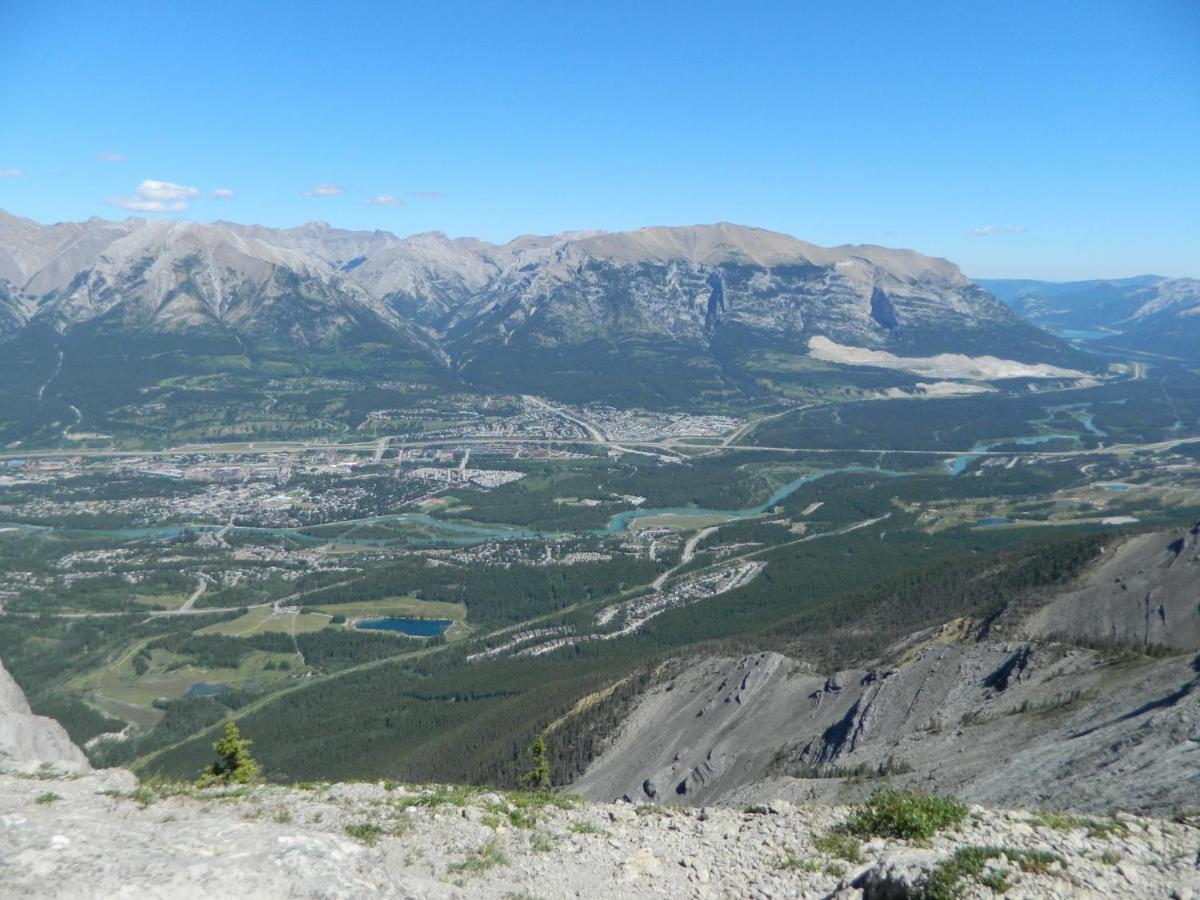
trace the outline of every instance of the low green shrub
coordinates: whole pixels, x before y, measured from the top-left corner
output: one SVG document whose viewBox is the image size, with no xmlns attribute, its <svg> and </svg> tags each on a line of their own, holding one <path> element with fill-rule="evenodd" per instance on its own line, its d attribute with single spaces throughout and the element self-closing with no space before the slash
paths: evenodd
<svg viewBox="0 0 1200 900">
<path fill-rule="evenodd" d="M 987 846 L 967 846 L 959 849 L 947 860 L 940 864 L 925 884 L 920 895 L 921 900 L 956 900 L 964 894 L 963 882 L 972 879 L 996 893 L 1005 893 L 1014 883 L 1007 872 L 988 869 L 986 864 L 990 860 L 1004 857 L 1023 872 L 1035 874 L 1045 874 L 1055 865 L 1065 865 L 1065 861 L 1058 855 L 1042 851 L 1029 851 Z"/>
<path fill-rule="evenodd" d="M 925 840 L 942 830 L 958 827 L 966 817 L 968 810 L 965 804 L 952 797 L 925 794 L 885 786 L 864 802 L 855 806 L 846 824 L 848 834 L 863 838 L 880 837 L 913 840 Z"/>
</svg>

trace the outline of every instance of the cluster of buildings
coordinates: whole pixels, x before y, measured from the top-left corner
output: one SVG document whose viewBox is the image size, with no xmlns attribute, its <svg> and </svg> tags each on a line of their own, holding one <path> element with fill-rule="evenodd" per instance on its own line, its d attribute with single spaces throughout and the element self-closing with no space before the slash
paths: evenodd
<svg viewBox="0 0 1200 900">
<path fill-rule="evenodd" d="M 720 437 L 742 426 L 743 420 L 730 416 L 714 415 L 695 415 L 683 413 L 664 413 L 638 409 L 619 409 L 607 406 L 570 407 L 570 414 L 593 425 L 608 438 L 615 441 L 644 442 L 657 441 L 669 438 L 707 438 Z"/>
</svg>

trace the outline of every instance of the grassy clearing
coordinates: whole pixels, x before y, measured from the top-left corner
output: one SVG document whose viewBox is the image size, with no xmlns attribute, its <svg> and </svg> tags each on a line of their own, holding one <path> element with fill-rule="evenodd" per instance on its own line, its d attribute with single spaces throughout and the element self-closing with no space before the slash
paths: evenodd
<svg viewBox="0 0 1200 900">
<path fill-rule="evenodd" d="M 218 623 L 199 629 L 193 633 L 200 635 L 219 635 L 241 637 L 263 632 L 300 633 L 311 633 L 329 626 L 330 620 L 327 616 L 300 612 L 286 612 L 275 615 L 270 607 L 251 609 L 245 614 L 235 619 Z"/>
<path fill-rule="evenodd" d="M 198 667 L 188 663 L 188 658 L 162 649 L 152 650 L 147 668 L 140 676 L 131 662 L 146 642 L 142 641 L 132 645 L 131 649 L 108 665 L 76 678 L 68 684 L 67 688 L 108 713 L 143 726 L 154 725 L 162 716 L 152 705 L 154 700 L 160 697 L 179 700 L 198 682 L 236 686 L 252 680 L 262 683 L 273 683 L 289 678 L 289 671 L 266 670 L 267 663 L 295 662 L 295 655 L 255 651 L 247 655 L 236 669 Z"/>
<path fill-rule="evenodd" d="M 187 601 L 188 593 L 143 595 L 137 593 L 130 595 L 130 599 L 137 604 L 151 607 L 156 609 L 177 610 Z"/>
<path fill-rule="evenodd" d="M 433 601 L 421 601 L 410 595 L 373 600 L 333 604 L 325 604 L 304 608 L 329 615 L 340 615 L 350 618 L 358 616 L 389 615 L 403 617 L 434 619 L 449 619 L 457 622 L 465 620 L 467 616 L 466 607 L 461 604 Z"/>
</svg>

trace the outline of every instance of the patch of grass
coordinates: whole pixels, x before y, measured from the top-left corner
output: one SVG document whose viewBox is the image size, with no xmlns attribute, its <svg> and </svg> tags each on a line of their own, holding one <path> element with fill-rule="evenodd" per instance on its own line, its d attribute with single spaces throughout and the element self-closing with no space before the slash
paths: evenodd
<svg viewBox="0 0 1200 900">
<path fill-rule="evenodd" d="M 656 816 L 666 816 L 671 813 L 666 807 L 656 804 L 647 803 L 635 805 L 635 812 L 639 817 Z"/>
<path fill-rule="evenodd" d="M 489 804 L 487 808 L 490 814 L 485 816 L 483 820 L 484 825 L 494 828 L 499 824 L 501 820 L 506 820 L 516 828 L 523 829 L 533 828 L 537 822 L 537 816 L 530 810 L 533 806 L 519 807 L 511 806 L 507 803 L 503 801 Z M 496 824 L 489 824 L 492 819 L 496 820 Z M 540 809 L 540 803 L 536 806 Z"/>
<path fill-rule="evenodd" d="M 453 864 L 447 868 L 449 873 L 460 875 L 475 875 L 499 865 L 505 865 L 508 861 L 498 840 L 493 838 L 478 849 L 467 854 L 461 862 Z"/>
<path fill-rule="evenodd" d="M 997 893 L 1005 893 L 1014 883 L 1008 872 L 987 869 L 988 860 L 1003 858 L 1007 859 L 1023 872 L 1035 874 L 1046 874 L 1055 864 L 1066 865 L 1062 857 L 1043 851 L 1027 851 L 988 846 L 969 846 L 958 849 L 950 858 L 939 865 L 924 886 L 921 895 L 922 900 L 957 900 L 963 893 L 963 882 L 969 879 L 973 880 Z"/>
<path fill-rule="evenodd" d="M 1104 819 L 1042 810 L 1034 813 L 1030 819 L 1031 824 L 1062 832 L 1069 832 L 1075 830 L 1084 830 L 1091 839 L 1105 839 L 1116 836 L 1122 836 L 1128 833 L 1128 825 L 1115 818 Z"/>
<path fill-rule="evenodd" d="M 192 785 L 187 783 L 172 781 L 158 777 L 149 777 L 139 781 L 137 786 L 128 797 L 144 809 L 161 799 L 180 796 L 189 796 L 194 793 Z M 213 799 L 216 797 L 206 797 L 206 799 Z"/>
<path fill-rule="evenodd" d="M 37 797 L 34 802 L 39 805 L 50 805 L 63 799 L 60 795 L 52 792 L 46 792 Z"/>
<path fill-rule="evenodd" d="M 399 808 L 416 807 L 434 808 L 445 804 L 463 808 L 476 791 L 472 788 L 461 785 L 439 785 L 431 793 L 400 798 L 396 802 Z"/>
<path fill-rule="evenodd" d="M 582 801 L 577 795 L 556 793 L 551 791 L 514 791 L 506 793 L 505 797 L 511 805 L 521 809 L 536 809 L 551 806 L 564 810 L 571 809 L 579 805 Z"/>
<path fill-rule="evenodd" d="M 524 829 L 529 829 L 534 827 L 537 822 L 536 816 L 531 813 L 523 811 L 519 809 L 508 810 L 507 817 L 510 822 L 515 828 Z"/>
<path fill-rule="evenodd" d="M 794 872 L 814 873 L 820 870 L 820 862 L 813 858 L 806 858 L 790 852 L 782 855 L 775 862 L 775 868 L 781 871 Z"/>
<path fill-rule="evenodd" d="M 349 836 L 369 846 L 375 845 L 384 833 L 383 829 L 378 825 L 373 823 L 358 823 L 345 826 L 345 833 Z"/>
<path fill-rule="evenodd" d="M 879 837 L 912 840 L 926 840 L 942 830 L 958 827 L 967 816 L 968 807 L 953 797 L 930 795 L 887 787 L 878 791 L 863 803 L 855 806 L 846 824 L 848 834 L 863 838 Z"/>
<path fill-rule="evenodd" d="M 851 834 L 839 831 L 832 831 L 826 834 L 818 836 L 813 839 L 814 848 L 824 855 L 833 857 L 853 863 L 858 863 L 862 861 L 861 842 Z"/>
<path fill-rule="evenodd" d="M 539 853 L 549 852 L 555 850 L 558 842 L 552 835 L 545 831 L 538 830 L 530 838 L 530 847 L 531 851 Z"/>
<path fill-rule="evenodd" d="M 273 817 L 274 821 L 279 824 L 290 824 L 293 819 L 291 812 L 287 808 L 280 807 L 276 811 Z"/>
<path fill-rule="evenodd" d="M 568 828 L 572 833 L 579 834 L 605 834 L 604 830 L 593 823 L 586 821 L 573 822 Z"/>
<path fill-rule="evenodd" d="M 1055 864 L 1066 866 L 1066 860 L 1054 853 L 1046 851 L 1026 851 L 1005 849 L 1005 855 L 1010 859 L 1016 862 L 1023 872 L 1034 874 L 1048 874 Z"/>
</svg>

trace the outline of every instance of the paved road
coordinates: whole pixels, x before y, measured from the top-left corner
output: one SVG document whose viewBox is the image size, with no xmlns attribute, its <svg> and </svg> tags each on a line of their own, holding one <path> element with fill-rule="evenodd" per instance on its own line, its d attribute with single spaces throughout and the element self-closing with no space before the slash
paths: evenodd
<svg viewBox="0 0 1200 900">
<path fill-rule="evenodd" d="M 195 603 L 206 590 L 209 582 L 205 576 L 200 575 L 197 587 L 180 608 L 179 611 L 185 612 L 193 609 Z"/>
<path fill-rule="evenodd" d="M 560 439 L 507 437 L 461 438 L 403 441 L 399 437 L 391 439 L 404 448 L 508 444 L 534 446 L 551 444 L 560 446 L 599 445 L 628 450 L 633 447 L 655 448 L 667 452 L 681 448 L 702 451 L 725 449 L 742 452 L 825 454 L 857 453 L 874 455 L 887 454 L 921 455 L 948 458 L 962 455 L 1037 458 L 1063 458 L 1168 449 L 1200 442 L 1200 436 L 1189 436 L 1157 442 L 1139 443 L 1120 443 L 1085 449 L 1058 451 L 1031 450 L 1009 451 L 978 451 L 970 448 L 939 450 L 923 449 L 796 447 L 753 445 L 733 445 L 726 447 L 712 444 L 677 441 L 623 441 L 622 445 L 582 438 Z M 258 441 L 254 446 L 226 447 L 187 446 L 155 451 L 88 450 L 66 449 L 0 453 L 0 459 L 62 458 L 163 458 L 193 455 L 229 455 L 250 456 L 274 453 L 310 453 L 334 451 L 375 451 L 378 442 L 366 443 L 265 445 Z"/>
</svg>

